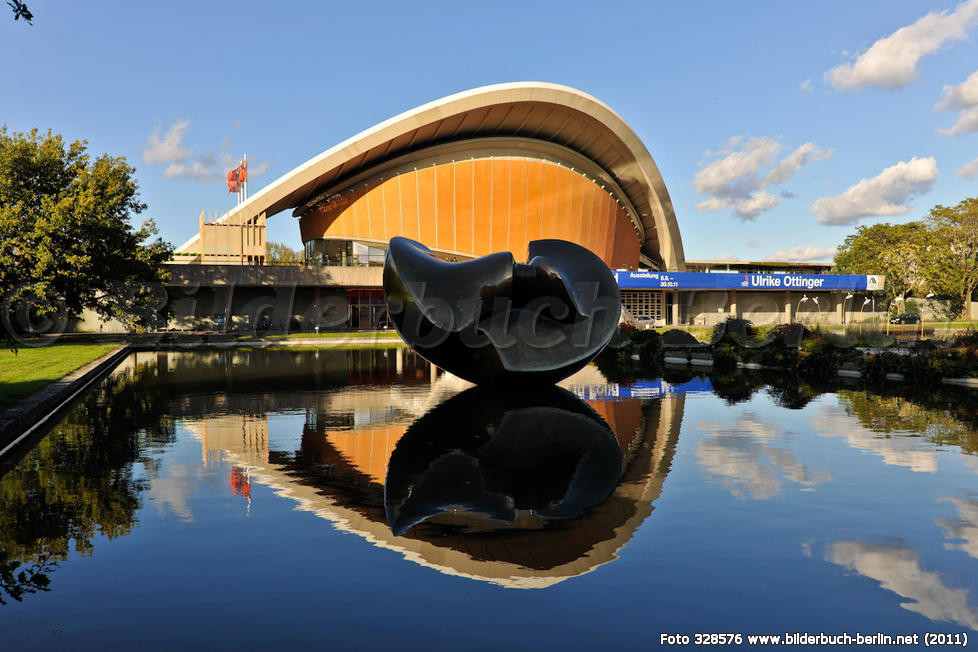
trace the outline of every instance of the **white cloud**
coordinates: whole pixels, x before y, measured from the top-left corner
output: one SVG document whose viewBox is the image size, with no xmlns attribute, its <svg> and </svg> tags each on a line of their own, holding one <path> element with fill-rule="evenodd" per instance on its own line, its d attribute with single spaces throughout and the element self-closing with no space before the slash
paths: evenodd
<svg viewBox="0 0 978 652">
<path fill-rule="evenodd" d="M 802 91 L 809 92 L 809 93 L 813 91 L 813 88 L 811 79 L 806 79 L 798 86 Z"/>
<path fill-rule="evenodd" d="M 759 248 L 761 244 L 756 241 L 751 241 L 747 243 L 747 246 L 751 248 Z"/>
<path fill-rule="evenodd" d="M 786 182 L 804 165 L 829 158 L 833 152 L 822 150 L 812 143 L 805 143 L 763 174 L 763 170 L 772 164 L 781 150 L 781 145 L 772 138 L 764 137 L 751 138 L 745 141 L 740 137 L 733 137 L 728 144 L 728 149 L 717 152 L 707 152 L 706 156 L 722 156 L 703 167 L 694 177 L 693 184 L 697 191 L 710 197 L 697 204 L 697 210 L 704 212 L 731 208 L 740 220 L 754 220 L 759 214 L 777 206 L 782 200 L 768 192 L 764 188 Z"/>
<path fill-rule="evenodd" d="M 787 250 L 779 250 L 774 252 L 768 256 L 768 260 L 792 262 L 811 261 L 831 261 L 835 255 L 837 250 L 837 246 L 821 247 L 810 245 L 801 245 Z"/>
<path fill-rule="evenodd" d="M 172 125 L 161 140 L 160 135 L 161 125 L 157 124 L 149 136 L 142 155 L 143 160 L 150 165 L 162 163 L 173 163 L 186 161 L 193 156 L 193 151 L 182 147 L 183 139 L 189 129 L 190 121 L 186 120 Z"/>
<path fill-rule="evenodd" d="M 958 85 L 944 85 L 942 100 L 936 104 L 937 112 L 961 111 L 956 123 L 948 129 L 938 130 L 944 135 L 961 135 L 978 131 L 978 70 L 969 76 L 965 81 Z"/>
<path fill-rule="evenodd" d="M 848 90 L 869 86 L 899 88 L 913 81 L 916 77 L 918 63 L 922 57 L 936 52 L 948 42 L 966 39 L 969 30 L 978 22 L 978 0 L 968 0 L 951 11 L 933 12 L 924 16 L 909 26 L 902 27 L 890 35 L 876 41 L 852 63 L 840 65 L 825 73 L 825 79 L 839 90 Z"/>
<path fill-rule="evenodd" d="M 818 215 L 818 224 L 841 225 L 853 223 L 863 217 L 901 215 L 911 212 L 914 208 L 907 203 L 912 199 L 929 191 L 938 175 L 938 169 L 934 157 L 920 158 L 914 157 L 910 161 L 898 163 L 885 169 L 873 178 L 863 179 L 838 196 L 820 198 L 811 205 L 810 210 Z"/>
<path fill-rule="evenodd" d="M 966 179 L 973 179 L 978 177 L 978 157 L 964 165 L 957 175 Z"/>
<path fill-rule="evenodd" d="M 221 174 L 206 166 L 205 164 L 198 160 L 188 164 L 178 162 L 172 163 L 164 170 L 163 175 L 165 179 L 181 178 L 185 178 L 208 182 L 216 181 L 221 179 Z"/>
<path fill-rule="evenodd" d="M 780 184 L 788 180 L 803 166 L 809 163 L 828 159 L 832 155 L 831 151 L 826 152 L 817 147 L 814 143 L 809 142 L 801 146 L 774 166 L 761 183 L 768 185 Z"/>
<path fill-rule="evenodd" d="M 240 161 L 228 153 L 231 143 L 231 136 L 225 136 L 221 141 L 219 151 L 196 154 L 194 150 L 185 146 L 183 142 L 189 131 L 191 120 L 185 120 L 171 125 L 164 135 L 160 137 L 161 126 L 157 125 L 149 135 L 141 158 L 149 165 L 166 164 L 163 175 L 166 179 L 184 178 L 205 182 L 221 181 L 225 179 L 227 171 L 237 166 Z M 268 166 L 268 162 L 260 162 L 249 167 L 248 174 L 249 178 L 254 178 L 266 173 Z M 237 123 L 232 130 L 232 134 L 239 128 Z"/>
</svg>

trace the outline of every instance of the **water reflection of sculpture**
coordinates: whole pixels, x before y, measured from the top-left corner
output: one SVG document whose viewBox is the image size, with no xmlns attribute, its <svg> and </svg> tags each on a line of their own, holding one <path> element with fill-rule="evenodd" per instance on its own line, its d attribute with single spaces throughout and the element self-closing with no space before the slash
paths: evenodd
<svg viewBox="0 0 978 652">
<path fill-rule="evenodd" d="M 399 537 L 392 534 L 385 517 L 383 485 L 384 467 L 377 464 L 377 451 L 393 445 L 413 420 L 406 409 L 389 414 L 390 422 L 378 411 L 375 421 L 352 427 L 340 423 L 343 413 L 334 409 L 306 421 L 300 450 L 292 454 L 271 450 L 268 463 L 249 466 L 251 481 L 267 485 L 342 529 L 360 535 L 375 545 L 397 551 L 410 560 L 446 573 L 518 588 L 541 588 L 587 572 L 614 559 L 638 527 L 650 514 L 668 470 L 678 435 L 684 400 L 682 395 L 656 401 L 591 401 L 590 406 L 615 425 L 623 468 L 618 484 L 607 499 L 576 519 L 548 521 L 525 514 L 512 524 L 488 521 L 475 515 L 459 513 L 415 527 Z M 358 404 L 362 389 L 334 391 L 331 406 Z M 232 462 L 242 456 L 254 458 L 252 453 L 242 451 L 228 453 Z M 371 402 L 384 400 L 379 393 Z"/>
<path fill-rule="evenodd" d="M 507 523 L 572 518 L 608 497 L 617 482 L 621 469 L 621 450 L 609 426 L 583 402 L 564 390 L 553 387 L 535 389 L 532 394 L 517 390 L 497 390 L 477 387 L 453 397 L 415 422 L 399 441 L 390 458 L 384 492 L 387 521 L 396 535 L 429 518 L 465 531 L 472 525 L 468 514 L 486 517 L 490 521 Z"/>
</svg>

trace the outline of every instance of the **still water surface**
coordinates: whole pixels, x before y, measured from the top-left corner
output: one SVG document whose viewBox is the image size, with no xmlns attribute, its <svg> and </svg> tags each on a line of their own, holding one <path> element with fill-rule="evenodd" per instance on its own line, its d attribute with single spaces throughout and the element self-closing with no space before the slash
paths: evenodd
<svg viewBox="0 0 978 652">
<path fill-rule="evenodd" d="M 978 433 L 960 410 L 845 389 L 819 394 L 759 386 L 711 387 L 710 380 L 685 376 L 620 385 L 608 382 L 592 365 L 551 391 L 528 396 L 485 392 L 447 375 L 432 377 L 427 363 L 407 351 L 256 351 L 135 353 L 45 436 L 0 469 L 0 627 L 4 647 L 144 648 L 312 645 L 348 648 L 459 646 L 466 649 L 645 648 L 658 644 L 660 632 L 843 633 L 978 632 Z"/>
</svg>

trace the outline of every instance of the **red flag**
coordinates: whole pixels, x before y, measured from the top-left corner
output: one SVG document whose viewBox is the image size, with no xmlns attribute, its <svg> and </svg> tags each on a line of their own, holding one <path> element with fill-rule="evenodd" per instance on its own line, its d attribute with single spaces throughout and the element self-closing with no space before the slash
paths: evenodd
<svg viewBox="0 0 978 652">
<path fill-rule="evenodd" d="M 228 189 L 229 193 L 237 193 L 240 189 L 240 185 L 237 178 L 237 169 L 233 169 L 227 173 L 227 181 Z"/>
<path fill-rule="evenodd" d="M 227 182 L 229 194 L 237 192 L 241 189 L 242 185 L 247 179 L 247 159 L 242 164 L 227 173 Z"/>
</svg>

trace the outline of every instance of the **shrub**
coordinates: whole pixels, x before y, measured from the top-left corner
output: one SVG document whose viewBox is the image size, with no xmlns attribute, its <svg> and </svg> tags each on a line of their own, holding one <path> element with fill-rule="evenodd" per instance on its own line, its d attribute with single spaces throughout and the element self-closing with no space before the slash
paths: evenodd
<svg viewBox="0 0 978 652">
<path fill-rule="evenodd" d="M 956 347 L 978 347 L 978 330 L 970 328 L 964 333 L 959 335 L 954 338 L 953 343 Z"/>
<path fill-rule="evenodd" d="M 865 380 L 872 383 L 877 383 L 885 381 L 886 374 L 891 373 L 899 373 L 901 367 L 900 356 L 893 353 L 884 351 L 878 354 L 867 355 L 864 359 L 861 368 L 862 373 Z"/>
<path fill-rule="evenodd" d="M 664 349 L 661 345 L 661 337 L 653 331 L 646 331 L 643 333 L 651 333 L 654 337 L 644 337 L 637 341 L 635 349 L 640 358 L 641 365 L 647 369 L 661 367 Z"/>
<path fill-rule="evenodd" d="M 732 337 L 734 342 L 740 343 L 755 336 L 755 331 L 751 322 L 748 320 L 731 316 L 724 321 L 719 323 L 714 326 L 711 342 L 715 344 L 720 342 L 726 337 Z"/>
<path fill-rule="evenodd" d="M 716 345 L 713 349 L 713 366 L 715 370 L 721 373 L 736 369 L 736 364 L 738 359 L 737 354 L 737 350 L 732 344 L 723 343 Z"/>
</svg>

